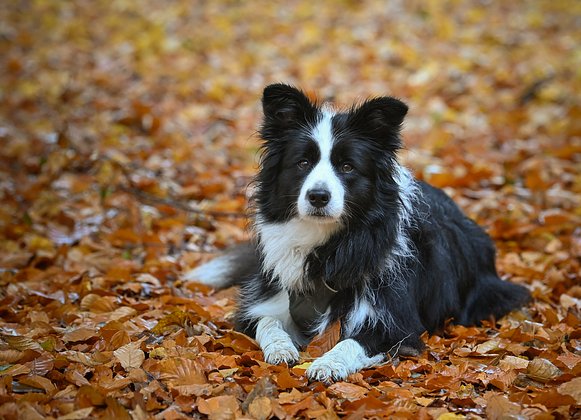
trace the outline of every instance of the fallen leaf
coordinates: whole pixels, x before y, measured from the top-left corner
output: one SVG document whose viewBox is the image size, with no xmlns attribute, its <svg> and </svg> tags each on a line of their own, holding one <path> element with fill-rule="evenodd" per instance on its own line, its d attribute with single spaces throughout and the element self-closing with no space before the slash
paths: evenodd
<svg viewBox="0 0 581 420">
<path fill-rule="evenodd" d="M 91 413 L 94 409 L 94 407 L 87 407 L 85 408 L 79 409 L 71 412 L 65 415 L 61 416 L 58 417 L 57 420 L 80 420 L 84 419 L 89 418 Z"/>
<path fill-rule="evenodd" d="M 531 361 L 528 365 L 526 374 L 531 378 L 538 381 L 543 382 L 547 382 L 552 380 L 558 377 L 562 374 L 561 370 L 548 360 L 543 358 L 537 357 Z"/>
<path fill-rule="evenodd" d="M 198 398 L 197 403 L 198 409 L 200 413 L 207 415 L 210 420 L 217 419 L 215 420 L 222 419 L 236 418 L 240 417 L 242 413 L 237 399 L 231 395 L 225 395 L 221 396 L 218 396 L 206 399 Z"/>
<path fill-rule="evenodd" d="M 295 377 L 291 375 L 289 370 L 285 369 L 281 373 L 277 375 L 276 380 L 277 385 L 280 389 L 299 388 L 306 385 L 307 381 L 305 378 Z"/>
<path fill-rule="evenodd" d="M 13 336 L 4 334 L 0 334 L 0 338 L 8 344 L 10 348 L 17 350 L 43 350 L 39 343 L 32 339 L 24 336 Z"/>
<path fill-rule="evenodd" d="M 272 411 L 272 404 L 270 399 L 266 396 L 262 396 L 254 399 L 250 404 L 248 409 L 249 414 L 254 418 L 260 420 L 264 420 L 270 418 Z"/>
<path fill-rule="evenodd" d="M 578 377 L 571 380 L 560 385 L 557 389 L 560 394 L 564 395 L 568 395 L 572 396 L 575 400 L 577 404 L 581 404 L 581 378 Z"/>
<path fill-rule="evenodd" d="M 513 369 L 526 369 L 529 364 L 528 360 L 523 358 L 514 356 L 506 355 L 499 363 L 499 367 L 504 370 Z"/>
<path fill-rule="evenodd" d="M 349 400 L 356 400 L 365 397 L 369 391 L 367 389 L 361 386 L 353 384 L 346 382 L 338 382 L 329 386 L 328 390 L 335 396 Z"/>
<path fill-rule="evenodd" d="M 94 329 L 88 328 L 78 328 L 68 332 L 63 335 L 63 340 L 66 342 L 82 342 L 98 336 L 98 332 Z"/>
<path fill-rule="evenodd" d="M 336 345 L 340 338 L 341 334 L 341 324 L 340 319 L 327 328 L 324 332 L 316 336 L 308 345 L 306 351 L 313 357 L 319 357 L 327 352 Z"/>
<path fill-rule="evenodd" d="M 114 356 L 118 359 L 124 369 L 127 370 L 140 367 L 145 359 L 145 354 L 140 348 L 140 342 L 133 342 L 123 346 L 119 348 L 113 352 Z"/>
<path fill-rule="evenodd" d="M 494 420 L 498 420 L 510 418 L 518 418 L 521 411 L 521 406 L 513 402 L 509 401 L 506 397 L 499 395 L 495 395 L 488 399 L 486 409 L 486 414 L 488 419 Z"/>
</svg>

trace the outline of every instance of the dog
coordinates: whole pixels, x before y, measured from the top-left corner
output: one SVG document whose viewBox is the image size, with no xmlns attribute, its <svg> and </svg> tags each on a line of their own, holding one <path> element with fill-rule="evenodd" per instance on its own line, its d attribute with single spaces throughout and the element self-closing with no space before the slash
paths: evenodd
<svg viewBox="0 0 581 420">
<path fill-rule="evenodd" d="M 416 179 L 396 158 L 402 144 L 400 129 L 409 107 L 394 97 L 374 97 L 341 112 L 311 99 L 300 90 L 285 84 L 272 84 L 264 89 L 262 100 L 264 119 L 259 132 L 263 148 L 255 186 L 253 227 L 256 239 L 234 247 L 218 257 L 186 274 L 185 278 L 221 288 L 239 283 L 240 289 L 235 328 L 257 339 L 268 363 L 297 363 L 300 348 L 339 319 L 341 326 L 341 339 L 332 349 L 312 362 L 306 372 L 309 379 L 327 382 L 344 379 L 353 372 L 382 363 L 388 354 L 419 355 L 425 348 L 420 336 L 424 331 L 437 332 L 450 320 L 461 325 L 472 325 L 488 319 L 500 317 L 530 300 L 526 287 L 500 280 L 495 267 L 495 246 L 483 229 L 465 215 L 443 191 Z"/>
</svg>

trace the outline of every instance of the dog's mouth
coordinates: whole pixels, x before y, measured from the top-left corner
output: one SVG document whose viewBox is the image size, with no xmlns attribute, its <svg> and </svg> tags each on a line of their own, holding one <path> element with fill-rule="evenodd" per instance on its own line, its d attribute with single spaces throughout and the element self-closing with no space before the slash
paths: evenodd
<svg viewBox="0 0 581 420">
<path fill-rule="evenodd" d="M 340 221 L 340 218 L 335 217 L 330 215 L 325 211 L 321 209 L 312 209 L 309 213 L 303 216 L 304 219 L 314 221 L 318 223 L 336 223 Z"/>
</svg>

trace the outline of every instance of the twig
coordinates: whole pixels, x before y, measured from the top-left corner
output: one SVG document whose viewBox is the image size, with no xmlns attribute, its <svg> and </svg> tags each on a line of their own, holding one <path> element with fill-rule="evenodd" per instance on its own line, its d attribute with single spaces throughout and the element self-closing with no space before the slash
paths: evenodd
<svg viewBox="0 0 581 420">
<path fill-rule="evenodd" d="M 411 333 L 410 333 L 395 344 L 387 351 L 389 358 L 388 362 L 392 361 L 394 357 L 396 357 L 404 341 L 411 336 Z M 392 356 L 392 349 L 393 351 L 395 347 L 395 350 Z"/>
<path fill-rule="evenodd" d="M 174 198 L 164 198 L 153 195 L 146 192 L 137 187 L 131 178 L 131 174 L 125 166 L 119 162 L 103 154 L 99 154 L 96 160 L 106 160 L 117 166 L 120 170 L 129 186 L 119 185 L 116 187 L 123 191 L 131 194 L 136 197 L 139 201 L 154 204 L 163 204 L 190 213 L 206 216 L 220 218 L 249 218 L 245 213 L 206 210 L 190 206 L 190 205 Z"/>
<path fill-rule="evenodd" d="M 172 198 L 163 198 L 148 193 L 136 187 L 132 186 L 127 187 L 120 184 L 117 188 L 134 196 L 140 201 L 152 204 L 161 204 L 166 205 L 191 213 L 213 217 L 236 218 L 246 218 L 248 217 L 245 213 L 206 210 L 193 207 L 188 204 Z"/>
</svg>

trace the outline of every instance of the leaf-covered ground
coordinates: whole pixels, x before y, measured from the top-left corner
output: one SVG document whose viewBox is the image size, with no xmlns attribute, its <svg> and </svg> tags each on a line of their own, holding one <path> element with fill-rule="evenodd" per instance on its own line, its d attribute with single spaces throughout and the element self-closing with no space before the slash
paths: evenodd
<svg viewBox="0 0 581 420">
<path fill-rule="evenodd" d="M 14 0 L 1 4 L 0 23 L 0 419 L 155 418 L 384 418 L 579 418 L 581 399 L 581 103 L 581 2 L 573 0 L 521 1 L 303 1 L 267 2 L 147 0 L 93 1 Z M 403 134 L 408 148 L 401 157 L 417 176 L 442 187 L 493 236 L 499 249 L 498 267 L 503 277 L 530 287 L 534 303 L 482 328 L 449 327 L 439 335 L 424 338 L 430 349 L 418 358 L 396 358 L 378 368 L 365 370 L 330 386 L 305 380 L 305 366 L 337 338 L 334 329 L 309 346 L 300 365 L 291 368 L 266 364 L 254 341 L 231 330 L 235 290 L 216 291 L 180 281 L 180 274 L 211 256 L 212 252 L 246 237 L 246 185 L 255 173 L 258 142 L 254 134 L 260 118 L 259 97 L 264 84 L 279 81 L 293 83 L 343 105 L 370 95 L 392 94 L 405 100 L 412 108 Z"/>
</svg>

